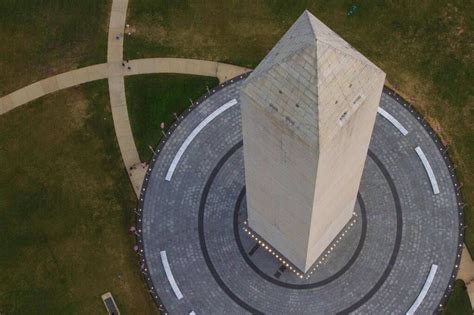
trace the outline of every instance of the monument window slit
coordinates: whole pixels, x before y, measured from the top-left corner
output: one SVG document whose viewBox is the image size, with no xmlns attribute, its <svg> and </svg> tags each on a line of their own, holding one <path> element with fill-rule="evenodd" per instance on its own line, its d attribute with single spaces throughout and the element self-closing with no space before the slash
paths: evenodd
<svg viewBox="0 0 474 315">
<path fill-rule="evenodd" d="M 348 111 L 346 111 L 340 116 L 339 121 L 342 122 L 343 122 L 346 117 L 348 113 Z"/>
</svg>

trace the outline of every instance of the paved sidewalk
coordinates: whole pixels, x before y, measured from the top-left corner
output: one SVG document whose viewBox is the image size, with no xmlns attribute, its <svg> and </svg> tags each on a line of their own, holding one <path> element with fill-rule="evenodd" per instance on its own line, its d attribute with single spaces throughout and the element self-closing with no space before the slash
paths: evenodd
<svg viewBox="0 0 474 315">
<path fill-rule="evenodd" d="M 469 252 L 464 244 L 464 246 L 461 258 L 460 269 L 458 273 L 457 278 L 462 280 L 465 282 L 472 309 L 474 310 L 474 262 L 471 257 Z"/>
<path fill-rule="evenodd" d="M 70 71 L 44 79 L 20 89 L 0 98 L 0 115 L 8 112 L 22 105 L 53 92 L 88 82 L 103 79 L 108 79 L 109 85 L 109 93 L 115 130 L 121 153 L 127 172 L 131 171 L 130 180 L 138 196 L 144 175 L 140 167 L 132 168 L 141 162 L 137 151 L 132 132 L 128 115 L 124 83 L 124 76 L 157 73 L 170 73 L 187 74 L 217 77 L 221 83 L 222 82 L 252 70 L 247 68 L 211 61 L 177 58 L 152 58 L 132 60 L 123 68 L 122 63 L 122 55 L 123 39 L 116 40 L 116 36 L 120 33 L 116 25 L 118 17 L 112 18 L 116 14 L 120 17 L 122 11 L 127 10 L 123 6 L 127 2 L 120 0 L 122 8 L 114 4 L 111 19 L 111 35 L 109 36 L 108 63 L 99 64 Z"/>
<path fill-rule="evenodd" d="M 108 38 L 107 63 L 85 67 L 50 77 L 27 86 L 0 98 L 0 115 L 47 94 L 66 88 L 91 81 L 108 78 L 110 100 L 115 131 L 124 164 L 136 194 L 139 195 L 145 173 L 138 155 L 129 119 L 125 93 L 124 76 L 149 73 L 177 73 L 210 76 L 215 76 L 222 82 L 249 71 L 251 69 L 216 62 L 190 59 L 170 58 L 154 58 L 133 60 L 123 65 L 123 46 L 128 0 L 113 0 L 110 18 Z"/>
<path fill-rule="evenodd" d="M 153 73 L 173 73 L 199 75 L 217 77 L 221 83 L 251 70 L 251 69 L 233 65 L 212 61 L 178 58 L 145 58 L 147 59 L 130 60 L 131 70 L 126 69 L 126 75 L 144 74 Z"/>
<path fill-rule="evenodd" d="M 113 63 L 106 63 L 89 66 L 70 71 L 47 78 L 22 88 L 0 98 L 0 115 L 20 106 L 50 93 L 81 84 L 97 80 L 109 78 L 113 76 L 112 71 L 121 71 L 124 76 L 144 74 L 161 73 L 169 73 L 188 74 L 217 77 L 221 83 L 222 82 L 252 70 L 243 67 L 211 61 L 177 58 L 149 58 L 145 59 L 130 60 L 131 71 L 124 69 L 119 62 L 120 67 L 114 66 Z"/>
<path fill-rule="evenodd" d="M 108 78 L 108 73 L 107 64 L 103 63 L 74 70 L 50 77 L 37 82 L 20 89 L 0 98 L 0 115 L 5 113 L 17 107 L 34 100 L 47 94 L 55 92 L 59 90 L 67 88 L 91 81 Z"/>
<path fill-rule="evenodd" d="M 108 78 L 110 100 L 115 130 L 123 161 L 130 179 L 135 191 L 138 197 L 145 172 L 138 166 L 141 162 L 136 147 L 129 119 L 125 93 L 124 76 L 155 73 L 168 73 L 189 74 L 216 77 L 222 82 L 252 70 L 247 68 L 211 61 L 176 58 L 152 58 L 132 60 L 123 67 L 123 37 L 128 0 L 113 0 L 109 29 L 107 58 L 108 62 L 78 69 L 50 77 L 27 86 L 0 98 L 0 115 L 45 95 L 63 89 L 88 82 Z"/>
<path fill-rule="evenodd" d="M 108 79 L 110 102 L 116 135 L 124 164 L 135 192 L 138 197 L 143 179 L 143 177 L 135 173 L 141 168 L 137 167 L 141 162 L 136 147 L 129 119 L 125 93 L 124 76 L 125 68 L 123 64 L 123 49 L 124 33 L 128 0 L 114 0 L 112 4 L 108 37 L 108 49 L 107 53 L 108 69 Z"/>
<path fill-rule="evenodd" d="M 124 85 L 124 76 L 157 73 L 170 73 L 187 74 L 218 77 L 220 83 L 247 72 L 252 69 L 212 61 L 178 58 L 151 58 L 132 60 L 123 68 L 122 64 L 123 38 L 118 34 L 123 33 L 123 28 L 117 27 L 119 23 L 125 24 L 125 16 L 127 0 L 117 0 L 113 2 L 111 19 L 109 31 L 108 62 L 106 63 L 89 66 L 60 74 L 44 79 L 20 89 L 0 98 L 0 115 L 43 96 L 56 91 L 92 81 L 103 79 L 109 79 L 109 93 L 115 129 L 121 153 L 127 172 L 132 171 L 130 179 L 138 196 L 144 175 L 140 167 L 130 170 L 141 162 L 135 144 L 129 120 Z M 141 174 L 133 174 L 137 172 Z"/>
</svg>

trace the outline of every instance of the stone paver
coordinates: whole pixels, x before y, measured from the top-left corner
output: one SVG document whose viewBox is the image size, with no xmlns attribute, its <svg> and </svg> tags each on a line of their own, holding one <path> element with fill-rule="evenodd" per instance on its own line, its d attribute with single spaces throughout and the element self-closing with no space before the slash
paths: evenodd
<svg viewBox="0 0 474 315">
<path fill-rule="evenodd" d="M 234 231 L 236 204 L 244 184 L 239 104 L 228 110 L 203 129 L 188 148 L 178 164 L 171 181 L 165 181 L 166 173 L 181 144 L 198 124 L 217 108 L 231 99 L 238 98 L 240 81 L 226 86 L 207 98 L 176 125 L 165 143 L 160 145 L 153 159 L 154 164 L 148 173 L 140 200 L 138 221 L 141 234 L 139 244 L 144 246 L 147 268 L 146 277 L 154 288 L 152 294 L 160 297 L 169 312 L 179 314 L 192 309 L 199 313 L 224 313 L 228 314 L 257 313 L 316 313 L 320 314 L 339 313 L 405 313 L 413 304 L 421 291 L 432 264 L 438 264 L 438 271 L 418 310 L 420 314 L 433 312 L 446 300 L 448 286 L 453 284 L 462 249 L 457 192 L 452 180 L 452 173 L 439 146 L 420 120 L 385 91 L 380 105 L 410 131 L 404 137 L 389 121 L 378 115 L 360 189 L 360 195 L 367 213 L 367 231 L 360 252 L 347 270 L 340 271 L 350 258 L 334 249 L 309 278 L 300 279 L 287 270 L 277 283 L 262 276 L 247 262 L 246 257 L 267 277 L 273 277 L 279 264 L 272 255 L 264 254 L 262 247 L 251 257 L 252 240 L 243 233 L 239 234 L 245 249 L 243 253 L 239 248 Z M 159 260 L 160 250 L 167 250 L 175 278 L 184 296 L 179 302 L 171 290 Z M 414 149 L 418 145 L 422 146 L 439 181 L 440 194 L 433 194 L 428 176 Z M 348 233 L 349 238 L 343 239 L 336 246 L 353 254 L 361 231 L 360 221 Z M 239 228 L 245 219 L 245 202 L 237 217 Z"/>
</svg>

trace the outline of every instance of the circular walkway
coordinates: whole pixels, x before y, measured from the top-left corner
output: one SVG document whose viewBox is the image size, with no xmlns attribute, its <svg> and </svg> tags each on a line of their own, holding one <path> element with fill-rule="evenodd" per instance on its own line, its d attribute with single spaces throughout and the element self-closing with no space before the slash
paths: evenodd
<svg viewBox="0 0 474 315">
<path fill-rule="evenodd" d="M 423 119 L 390 90 L 384 90 L 359 191 L 358 200 L 351 220 L 306 275 L 302 274 L 246 226 L 245 185 L 240 117 L 239 89 L 245 75 L 221 85 L 194 105 L 168 133 L 168 137 L 158 147 L 141 191 L 138 220 L 139 244 L 143 263 L 142 267 L 154 298 L 171 314 L 187 314 L 193 311 L 197 314 L 288 313 L 308 314 L 383 313 L 430 313 L 442 307 L 455 278 L 462 248 L 462 213 L 458 206 L 460 199 L 451 165 L 439 140 Z"/>
</svg>

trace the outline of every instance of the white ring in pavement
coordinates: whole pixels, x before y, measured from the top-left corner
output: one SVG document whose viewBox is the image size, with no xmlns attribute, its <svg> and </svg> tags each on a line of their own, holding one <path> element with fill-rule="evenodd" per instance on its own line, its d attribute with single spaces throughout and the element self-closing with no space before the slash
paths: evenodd
<svg viewBox="0 0 474 315">
<path fill-rule="evenodd" d="M 432 283 L 436 273 L 438 266 L 434 263 L 431 267 L 430 271 L 423 287 L 417 298 L 411 307 L 407 312 L 406 315 L 413 315 L 417 309 L 421 304 L 427 293 Z"/>
<path fill-rule="evenodd" d="M 184 297 L 183 296 L 177 284 L 171 271 L 169 263 L 167 258 L 166 251 L 160 251 L 160 254 L 165 273 L 176 296 L 178 300 L 182 299 Z"/>
<path fill-rule="evenodd" d="M 165 178 L 166 181 L 170 181 L 177 166 L 186 149 L 202 129 L 206 127 L 209 123 L 219 115 L 228 109 L 237 104 L 237 99 L 232 99 L 217 109 L 203 120 L 191 133 L 186 139 L 181 146 L 175 156 L 169 168 Z"/>
<path fill-rule="evenodd" d="M 429 162 L 421 148 L 418 145 L 415 149 L 415 150 L 423 164 L 424 167 L 428 175 L 433 191 L 434 194 L 439 194 L 440 192 L 438 184 L 436 178 Z"/>
<path fill-rule="evenodd" d="M 408 132 L 406 128 L 396 119 L 389 113 L 382 108 L 380 107 L 378 107 L 378 113 L 380 114 L 398 129 L 404 136 L 408 134 Z"/>
</svg>

